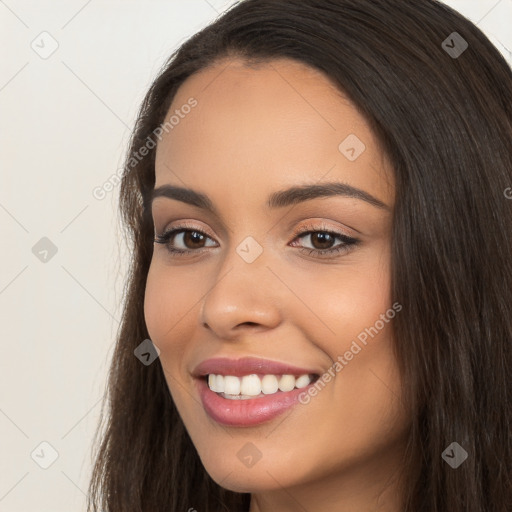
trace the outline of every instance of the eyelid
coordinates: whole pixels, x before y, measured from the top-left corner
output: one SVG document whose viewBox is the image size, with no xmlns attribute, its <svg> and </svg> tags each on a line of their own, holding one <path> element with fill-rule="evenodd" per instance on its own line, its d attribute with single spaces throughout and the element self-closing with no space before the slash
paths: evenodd
<svg viewBox="0 0 512 512">
<path fill-rule="evenodd" d="M 340 234 L 352 238 L 355 236 L 349 232 L 347 228 L 354 231 L 359 234 L 361 233 L 348 225 L 344 228 L 339 226 L 337 227 L 330 226 L 326 224 L 326 220 L 322 218 L 316 219 L 307 219 L 305 223 L 300 223 L 292 231 L 293 240 L 299 235 L 304 236 L 312 232 L 330 232 L 336 234 Z M 212 239 L 217 237 L 207 228 L 193 223 L 200 222 L 195 220 L 193 221 L 175 221 L 175 224 L 171 223 L 167 225 L 162 230 L 156 230 L 156 222 L 155 225 L 155 231 L 154 235 L 157 236 L 159 231 L 163 235 L 172 230 L 181 229 L 188 229 L 202 232 Z"/>
<path fill-rule="evenodd" d="M 361 239 L 353 236 L 349 234 L 344 230 L 340 228 L 333 228 L 327 225 L 323 219 L 316 221 L 309 219 L 306 225 L 300 225 L 294 229 L 291 236 L 291 241 L 286 245 L 289 245 L 299 239 L 307 237 L 314 233 L 327 233 L 335 238 L 344 240 L 342 245 L 357 245 L 361 243 Z M 170 237 L 174 237 L 178 233 L 189 231 L 190 232 L 200 232 L 215 243 L 218 243 L 213 235 L 208 230 L 193 224 L 188 221 L 183 221 L 165 228 L 160 235 L 155 231 L 155 241 L 161 240 L 159 243 L 169 243 L 161 241 Z M 196 252 L 198 253 L 206 249 L 194 250 L 177 250 L 172 252 Z M 321 250 L 316 249 L 311 250 L 318 253 L 328 253 L 332 251 L 331 249 Z"/>
<path fill-rule="evenodd" d="M 213 239 L 216 238 L 209 229 L 196 224 L 191 223 L 191 221 L 176 221 L 175 225 L 172 222 L 164 227 L 165 228 L 161 230 L 156 230 L 156 223 L 155 226 L 155 237 L 160 231 L 161 235 L 165 235 L 167 233 L 172 230 L 181 229 L 187 229 L 197 231 L 201 231 L 209 237 Z M 197 220 L 193 222 L 198 222 Z"/>
<path fill-rule="evenodd" d="M 183 213 L 180 209 L 178 212 L 174 212 L 174 209 L 169 209 L 165 207 L 169 205 L 164 204 L 164 205 L 157 208 L 153 208 L 152 213 L 152 217 L 155 233 L 157 232 L 157 225 L 162 225 L 163 229 L 158 230 L 160 233 L 164 233 L 178 226 L 202 231 L 210 237 L 214 237 L 214 233 L 211 228 L 206 227 L 209 223 L 221 237 L 226 237 L 232 230 L 214 217 L 207 215 L 205 220 L 208 224 L 204 224 L 203 220 L 198 220 L 204 216 L 199 213 L 197 218 L 189 217 L 188 220 L 183 220 Z M 196 223 L 192 225 L 187 224 L 191 222 Z"/>
<path fill-rule="evenodd" d="M 329 226 L 324 219 L 320 219 L 316 220 L 308 219 L 305 224 L 299 224 L 292 232 L 294 238 L 298 236 L 305 236 L 312 232 L 329 232 L 338 235 L 342 235 L 350 238 L 354 238 L 354 235 L 349 232 L 346 228 Z M 358 232 L 356 230 L 352 230 Z"/>
<path fill-rule="evenodd" d="M 330 231 L 330 228 L 319 226 L 310 226 L 314 229 L 303 228 L 298 230 L 289 246 L 296 240 L 302 238 L 309 236 L 313 233 L 318 233 L 322 232 L 327 233 L 343 242 L 339 245 L 326 249 L 314 249 L 302 247 L 298 249 L 299 253 L 315 254 L 315 259 L 331 261 L 350 252 L 361 244 L 361 239 L 346 235 L 342 232 L 336 231 Z M 162 235 L 157 235 L 155 239 L 155 243 L 164 244 L 169 252 L 175 257 L 183 257 L 194 254 L 199 255 L 206 252 L 206 248 L 192 249 L 180 249 L 172 248 L 169 241 L 174 238 L 175 234 L 191 231 L 201 232 L 208 239 L 212 240 L 214 239 L 195 227 L 187 227 L 183 225 L 181 226 L 174 226 L 169 229 Z"/>
</svg>

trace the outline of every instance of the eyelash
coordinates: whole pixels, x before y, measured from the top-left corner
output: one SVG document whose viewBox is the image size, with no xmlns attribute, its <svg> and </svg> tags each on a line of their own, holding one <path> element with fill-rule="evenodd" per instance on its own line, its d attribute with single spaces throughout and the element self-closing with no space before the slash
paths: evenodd
<svg viewBox="0 0 512 512">
<path fill-rule="evenodd" d="M 329 256 L 343 252 L 347 252 L 353 247 L 360 243 L 360 240 L 332 230 L 323 225 L 320 226 L 308 225 L 297 231 L 293 235 L 293 240 L 304 237 L 311 234 L 318 233 L 326 233 L 343 241 L 341 244 L 334 248 L 321 250 L 317 249 L 302 248 L 299 252 L 308 252 L 308 255 L 315 254 L 319 257 Z M 155 236 L 154 242 L 164 245 L 171 254 L 178 257 L 185 256 L 186 254 L 203 252 L 206 248 L 198 249 L 178 249 L 171 247 L 169 242 L 175 235 L 186 232 L 195 232 L 210 238 L 207 234 L 191 225 L 183 224 L 171 229 L 160 235 Z"/>
</svg>

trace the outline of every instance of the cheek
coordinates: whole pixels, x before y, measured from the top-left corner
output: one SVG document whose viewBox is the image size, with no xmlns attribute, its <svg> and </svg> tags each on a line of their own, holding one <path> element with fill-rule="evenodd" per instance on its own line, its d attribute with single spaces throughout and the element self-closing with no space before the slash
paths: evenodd
<svg viewBox="0 0 512 512">
<path fill-rule="evenodd" d="M 156 279 L 155 273 L 151 265 L 147 278 L 144 299 L 144 315 L 148 332 L 152 341 L 159 345 L 159 340 L 161 340 L 161 335 L 163 331 L 163 319 L 165 318 L 164 311 L 168 306 L 166 301 L 170 298 L 166 296 L 165 289 L 158 285 L 158 279 Z"/>
<path fill-rule="evenodd" d="M 190 284 L 188 287 L 185 282 L 175 282 L 179 277 L 179 272 L 172 272 L 160 265 L 152 263 L 147 277 L 144 301 L 144 314 L 149 337 L 160 350 L 159 360 L 170 392 L 176 405 L 180 411 L 184 410 L 183 398 L 180 392 L 187 377 L 185 367 L 183 363 L 191 335 L 190 329 L 193 312 L 190 307 L 198 301 L 191 296 Z M 175 290 L 182 290 L 178 294 Z"/>
<path fill-rule="evenodd" d="M 178 334 L 184 327 L 184 320 L 193 303 L 192 299 L 188 300 L 187 295 L 191 295 L 191 288 L 178 281 L 179 272 L 170 273 L 157 264 L 152 263 L 147 277 L 144 301 L 144 313 L 146 324 L 151 339 L 163 351 L 176 341 L 184 338 Z"/>
<path fill-rule="evenodd" d="M 383 420 L 390 411 L 390 403 L 400 392 L 400 382 L 393 350 L 393 318 L 399 314 L 401 307 L 393 307 L 391 293 L 391 282 L 389 264 L 385 248 L 378 253 L 382 256 L 360 260 L 360 265 L 351 265 L 330 271 L 329 275 L 319 276 L 315 279 L 303 279 L 298 294 L 302 297 L 309 297 L 310 310 L 315 314 L 293 315 L 302 332 L 336 364 L 329 372 L 334 376 L 328 381 L 329 391 L 322 391 L 323 396 L 332 394 L 331 399 L 341 400 L 344 406 L 333 420 L 334 424 L 343 424 L 348 429 L 353 428 L 355 432 L 363 433 L 364 428 L 355 420 L 354 413 L 369 418 Z"/>
<path fill-rule="evenodd" d="M 348 350 L 352 342 L 359 336 L 364 339 L 365 333 L 377 324 L 380 339 L 389 337 L 389 322 L 382 322 L 381 318 L 392 306 L 389 260 L 385 257 L 387 251 L 383 249 L 380 258 L 369 256 L 367 260 L 361 259 L 357 265 L 347 261 L 347 265 L 329 268 L 311 277 L 304 276 L 297 281 L 296 294 L 309 306 L 306 312 L 302 303 L 295 301 L 297 310 L 293 316 L 295 322 L 300 322 L 301 330 L 333 359 Z M 297 312 L 302 307 L 302 316 Z M 391 309 L 392 318 L 396 313 Z"/>
</svg>

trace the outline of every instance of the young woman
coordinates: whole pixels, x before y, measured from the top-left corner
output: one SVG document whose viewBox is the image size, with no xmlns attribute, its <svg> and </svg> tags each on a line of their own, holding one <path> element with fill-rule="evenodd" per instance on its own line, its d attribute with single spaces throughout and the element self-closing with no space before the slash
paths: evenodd
<svg viewBox="0 0 512 512">
<path fill-rule="evenodd" d="M 109 402 L 89 495 L 89 510 L 106 512 L 179 511 L 509 512 L 512 504 L 512 241 L 512 71 L 504 59 L 478 28 L 447 6 L 432 0 L 247 0 L 240 2 L 180 47 L 157 77 L 143 102 L 128 154 L 120 192 L 121 210 L 134 249 L 124 312 L 109 380 Z"/>
</svg>

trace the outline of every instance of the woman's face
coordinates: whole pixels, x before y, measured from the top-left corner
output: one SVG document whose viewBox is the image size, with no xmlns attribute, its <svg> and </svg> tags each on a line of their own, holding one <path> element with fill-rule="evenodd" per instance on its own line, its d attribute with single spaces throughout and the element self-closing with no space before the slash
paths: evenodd
<svg viewBox="0 0 512 512">
<path fill-rule="evenodd" d="M 379 486 L 397 467 L 407 422 L 400 400 L 400 383 L 392 348 L 392 319 L 402 307 L 390 297 L 390 243 L 394 197 L 392 170 L 363 116 L 323 75 L 296 62 L 282 58 L 257 68 L 246 67 L 242 61 L 224 61 L 189 78 L 180 88 L 167 115 L 168 126 L 157 148 L 155 190 L 162 187 L 190 189 L 209 198 L 213 212 L 199 203 L 194 205 L 165 193 L 154 195 L 152 213 L 157 236 L 186 222 L 186 230 L 173 234 L 166 245 L 156 242 L 147 281 L 144 309 L 149 335 L 158 348 L 169 390 L 206 470 L 222 487 L 241 492 L 263 493 L 286 489 L 300 502 L 316 486 L 331 485 L 334 493 L 350 487 L 352 493 L 374 497 L 382 490 Z M 207 388 L 206 377 L 195 377 L 199 364 L 211 358 L 239 359 L 248 356 L 289 365 L 320 377 L 314 384 L 281 377 L 296 370 L 268 366 L 210 367 L 202 371 L 232 378 L 211 377 L 214 386 L 224 383 L 234 395 L 239 384 L 248 395 L 260 393 L 252 377 L 241 378 L 256 373 L 265 390 L 260 397 L 238 400 L 226 398 Z M 275 195 L 278 191 L 326 184 L 339 184 L 338 192 Z M 169 248 L 192 251 L 181 255 L 169 252 Z M 285 390 L 272 393 L 279 381 Z M 296 391 L 285 391 L 291 381 Z"/>
</svg>

